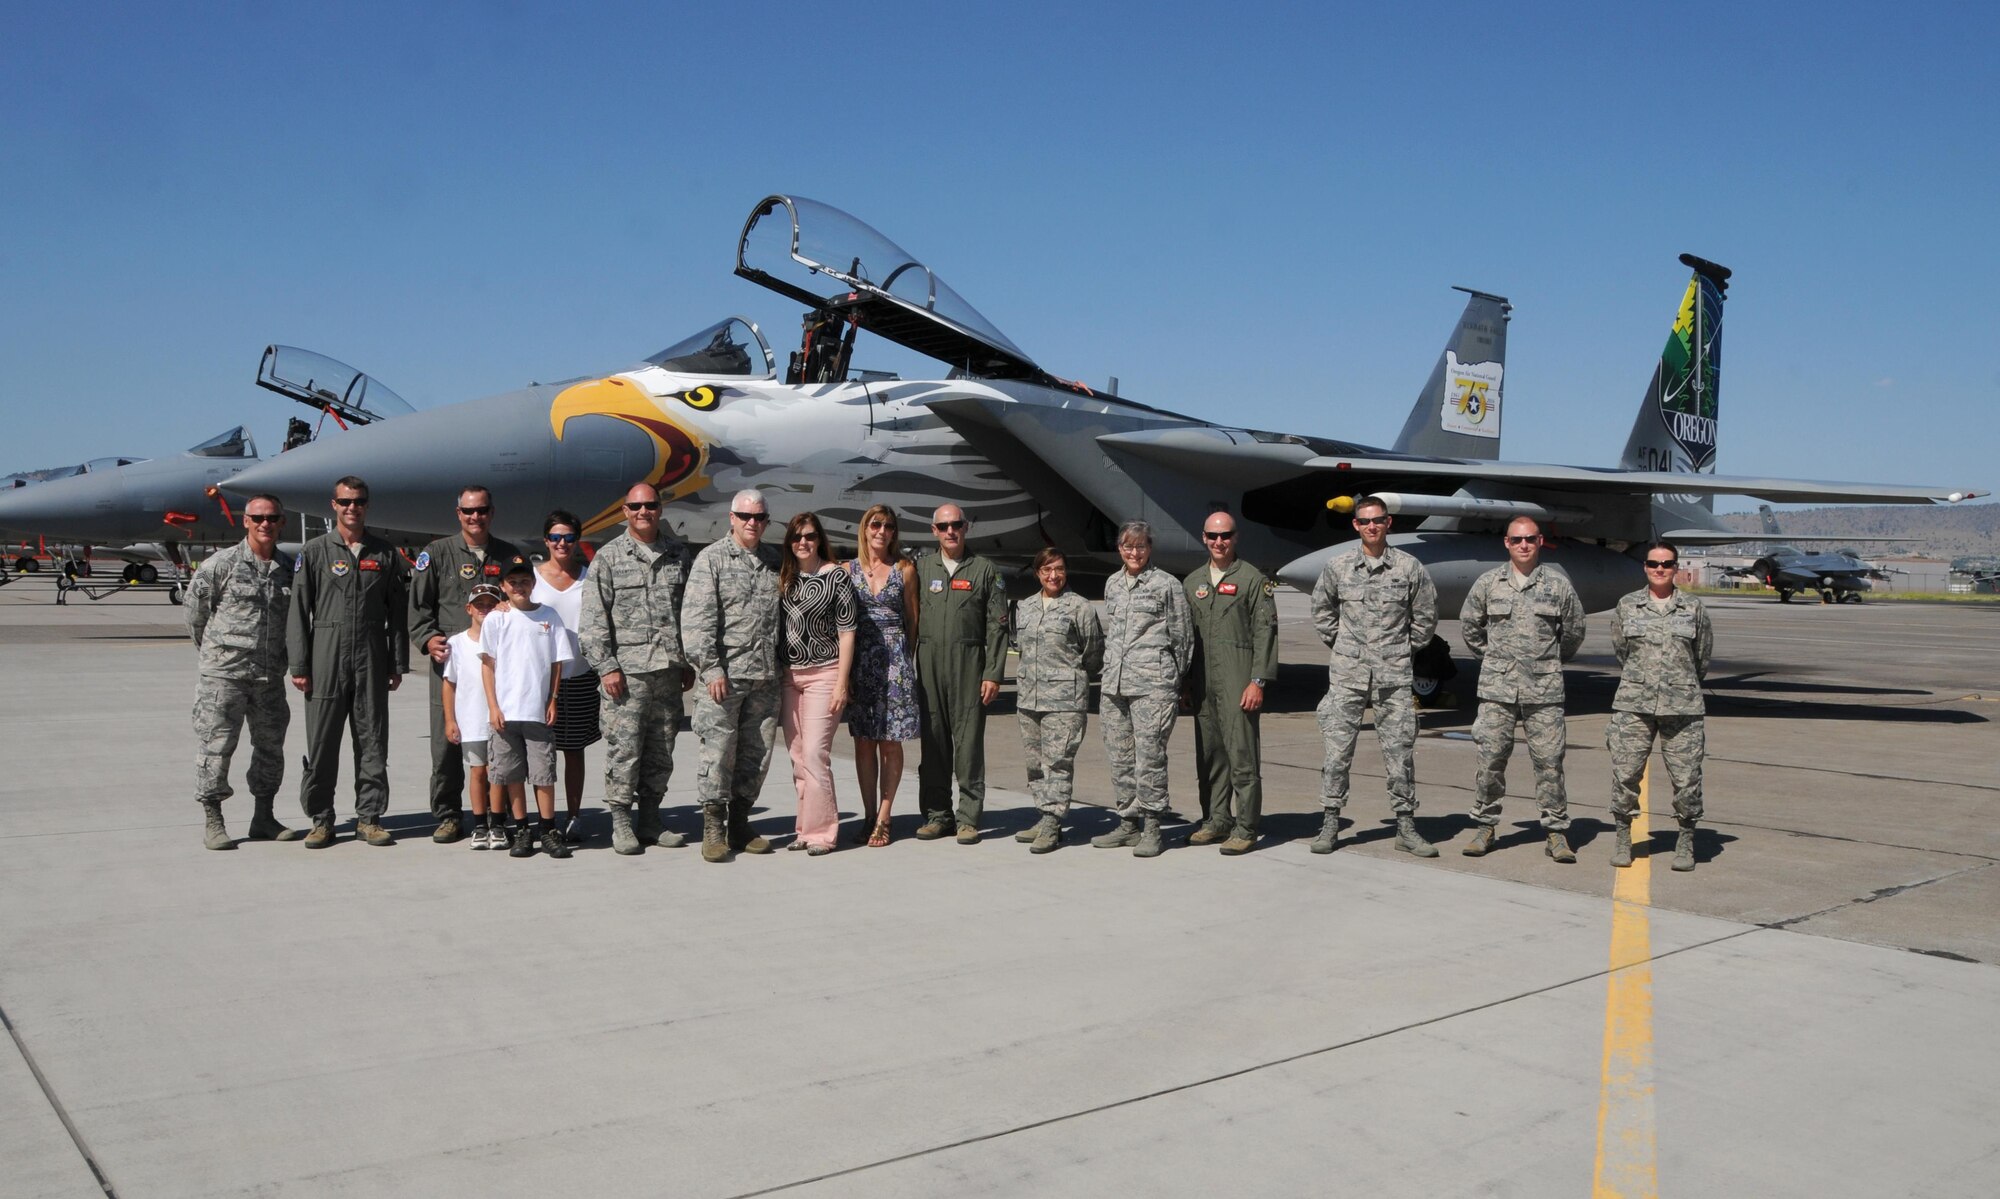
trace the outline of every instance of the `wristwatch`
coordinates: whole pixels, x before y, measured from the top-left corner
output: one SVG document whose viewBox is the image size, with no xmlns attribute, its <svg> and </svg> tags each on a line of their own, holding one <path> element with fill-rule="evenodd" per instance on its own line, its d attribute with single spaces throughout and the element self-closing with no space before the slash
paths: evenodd
<svg viewBox="0 0 2000 1199">
<path fill-rule="evenodd" d="M 1259 678 L 1253 678 L 1248 681 L 1252 684 L 1261 688 L 1266 685 L 1266 680 Z"/>
</svg>

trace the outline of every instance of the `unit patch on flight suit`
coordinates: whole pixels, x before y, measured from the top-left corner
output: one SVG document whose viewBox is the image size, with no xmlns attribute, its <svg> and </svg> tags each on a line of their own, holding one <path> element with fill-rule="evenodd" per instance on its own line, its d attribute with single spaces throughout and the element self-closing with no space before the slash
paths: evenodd
<svg viewBox="0 0 2000 1199">
<path fill-rule="evenodd" d="M 430 555 L 428 551 L 421 551 L 414 564 L 414 570 L 418 572 L 426 571 L 430 563 Z"/>
<path fill-rule="evenodd" d="M 477 570 L 476 564 L 468 562 L 460 565 L 459 570 L 459 575 L 462 579 L 469 580 L 475 577 Z"/>
<path fill-rule="evenodd" d="M 343 577 L 350 571 L 350 563 L 344 559 L 336 559 L 330 563 L 330 567 L 332 574 L 337 577 Z"/>
</svg>

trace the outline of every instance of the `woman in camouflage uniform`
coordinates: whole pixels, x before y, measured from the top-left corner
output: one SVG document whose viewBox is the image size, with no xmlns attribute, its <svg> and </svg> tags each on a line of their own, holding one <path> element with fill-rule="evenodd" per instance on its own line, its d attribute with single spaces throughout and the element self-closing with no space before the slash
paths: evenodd
<svg viewBox="0 0 2000 1199">
<path fill-rule="evenodd" d="M 1022 738 L 1028 785 L 1042 815 L 1037 824 L 1016 835 L 1016 841 L 1031 842 L 1031 853 L 1048 853 L 1061 844 L 1062 820 L 1072 800 L 1074 758 L 1083 738 L 1089 697 L 1089 677 L 1101 666 L 1104 640 L 1097 613 L 1085 599 L 1067 590 L 1066 561 L 1061 551 L 1047 546 L 1034 558 L 1033 571 L 1041 586 L 1040 593 L 1016 606 L 1016 637 L 1020 660 L 1017 669 L 1017 718 Z"/>
</svg>

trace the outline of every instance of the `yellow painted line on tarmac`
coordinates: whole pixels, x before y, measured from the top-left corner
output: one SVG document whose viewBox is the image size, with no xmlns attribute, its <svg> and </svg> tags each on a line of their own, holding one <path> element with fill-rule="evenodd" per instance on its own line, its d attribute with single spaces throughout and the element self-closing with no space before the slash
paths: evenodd
<svg viewBox="0 0 2000 1199">
<path fill-rule="evenodd" d="M 1614 870 L 1613 920 L 1611 931 L 1593 1195 L 1597 1199 L 1654 1199 L 1658 1193 L 1654 1096 L 1652 990 L 1649 917 L 1650 893 L 1650 857 L 1636 853 L 1631 867 Z M 1633 822 L 1634 841 L 1644 841 L 1649 827 L 1650 764 L 1639 786 L 1639 812 Z"/>
</svg>

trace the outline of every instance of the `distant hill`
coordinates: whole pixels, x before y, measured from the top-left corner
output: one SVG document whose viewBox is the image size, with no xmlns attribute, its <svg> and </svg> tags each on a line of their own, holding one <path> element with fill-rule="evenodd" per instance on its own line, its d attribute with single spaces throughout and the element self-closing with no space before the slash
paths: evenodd
<svg viewBox="0 0 2000 1199">
<path fill-rule="evenodd" d="M 1919 538 L 1904 545 L 1866 545 L 1858 547 L 1870 559 L 1910 553 L 1945 559 L 1969 555 L 2000 555 L 2000 502 L 1983 502 L 1950 506 L 1891 505 L 1819 508 L 1777 512 L 1780 531 L 1801 541 L 1819 539 L 1838 543 L 1842 536 L 1886 536 Z M 1730 528 L 1747 532 L 1761 532 L 1761 517 L 1757 512 L 1722 514 L 1717 519 Z"/>
</svg>

